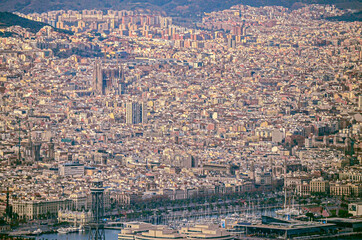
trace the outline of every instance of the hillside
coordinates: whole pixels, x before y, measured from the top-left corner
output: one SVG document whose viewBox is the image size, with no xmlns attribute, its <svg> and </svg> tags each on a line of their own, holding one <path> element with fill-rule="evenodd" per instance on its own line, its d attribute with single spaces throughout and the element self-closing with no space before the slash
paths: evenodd
<svg viewBox="0 0 362 240">
<path fill-rule="evenodd" d="M 20 17 L 17 15 L 7 12 L 0 12 L 0 28 L 6 28 L 8 27 L 17 25 L 27 29 L 31 32 L 35 33 L 45 26 L 47 26 L 47 24 L 40 22 L 33 21 L 25 18 Z M 72 32 L 55 28 L 55 32 L 56 31 L 69 34 Z"/>
<path fill-rule="evenodd" d="M 279 5 L 287 7 L 291 7 L 295 2 L 328 4 L 334 4 L 341 8 L 362 9 L 362 2 L 358 0 L 223 0 L 225 1 L 219 0 L 2 0 L 0 3 L 0 10 L 13 12 L 16 11 L 25 13 L 36 12 L 44 12 L 54 10 L 71 10 L 94 9 L 116 9 L 114 10 L 127 9 L 131 10 L 134 9 L 147 8 L 153 10 L 158 10 L 163 11 L 172 16 L 189 17 L 193 17 L 204 12 L 226 9 L 232 6 L 240 3 L 253 6 L 275 5 Z"/>
<path fill-rule="evenodd" d="M 362 11 L 358 11 L 360 12 L 351 13 L 341 16 L 336 17 L 332 17 L 326 18 L 327 20 L 334 21 L 345 21 L 349 22 L 358 21 L 362 21 Z"/>
</svg>

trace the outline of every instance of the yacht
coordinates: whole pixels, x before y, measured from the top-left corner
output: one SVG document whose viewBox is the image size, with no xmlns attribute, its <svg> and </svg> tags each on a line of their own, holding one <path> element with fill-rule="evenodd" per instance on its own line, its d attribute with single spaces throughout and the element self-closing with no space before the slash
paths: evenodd
<svg viewBox="0 0 362 240">
<path fill-rule="evenodd" d="M 78 227 L 72 227 L 64 228 L 60 228 L 56 231 L 58 231 L 58 233 L 62 234 L 73 233 L 71 232 L 76 232 L 81 231 L 79 232 L 84 232 L 84 227 L 82 226 Z"/>
<path fill-rule="evenodd" d="M 287 190 L 288 189 L 284 188 L 284 208 L 279 210 L 276 210 L 275 213 L 281 217 L 283 218 L 287 218 L 289 221 L 291 217 L 299 216 L 303 214 L 303 212 L 302 211 L 295 208 L 294 205 L 294 194 L 293 197 L 293 202 L 291 207 L 289 202 L 288 208 L 287 205 Z M 286 176 L 284 176 L 284 186 L 286 186 L 286 181 L 285 183 Z M 290 202 L 290 197 L 289 200 Z"/>
<path fill-rule="evenodd" d="M 60 228 L 56 231 L 61 234 L 65 234 L 69 233 L 69 232 L 68 228 Z"/>
<path fill-rule="evenodd" d="M 38 228 L 38 229 L 32 232 L 33 235 L 40 235 L 43 231 L 42 230 Z"/>
<path fill-rule="evenodd" d="M 275 211 L 277 215 L 286 217 L 290 216 L 288 217 L 294 216 L 298 216 L 302 214 L 302 212 L 297 209 L 293 207 L 292 208 L 288 207 L 286 208 Z"/>
</svg>

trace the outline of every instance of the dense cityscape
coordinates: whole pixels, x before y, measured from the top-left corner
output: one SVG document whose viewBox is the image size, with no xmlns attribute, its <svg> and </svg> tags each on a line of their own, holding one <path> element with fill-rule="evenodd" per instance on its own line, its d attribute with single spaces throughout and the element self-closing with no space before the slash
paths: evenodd
<svg viewBox="0 0 362 240">
<path fill-rule="evenodd" d="M 347 11 L 328 5 L 304 5 L 294 10 L 279 6 L 252 7 L 245 5 L 236 5 L 228 9 L 206 13 L 194 24 L 177 24 L 165 12 L 146 9 L 131 10 L 60 10 L 41 13 L 14 13 L 25 20 L 47 23 L 39 31 L 15 25 L 0 29 L 0 162 L 0 213 L 1 217 L 0 230 L 5 236 L 38 235 L 48 233 L 67 234 L 72 231 L 84 231 L 84 236 L 93 230 L 116 229 L 120 234 L 113 239 L 258 239 L 278 238 L 287 239 L 317 239 L 355 235 L 361 238 L 362 226 L 362 133 L 362 70 L 361 22 L 333 21 L 326 19 L 345 15 Z"/>
</svg>

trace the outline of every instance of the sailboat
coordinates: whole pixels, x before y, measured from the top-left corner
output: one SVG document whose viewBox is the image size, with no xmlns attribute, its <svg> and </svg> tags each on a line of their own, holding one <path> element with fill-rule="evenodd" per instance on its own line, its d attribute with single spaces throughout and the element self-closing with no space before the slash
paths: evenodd
<svg viewBox="0 0 362 240">
<path fill-rule="evenodd" d="M 284 193 L 285 197 L 284 202 L 284 208 L 279 210 L 276 210 L 275 213 L 280 216 L 289 220 L 293 216 L 298 216 L 302 214 L 302 212 L 294 207 L 294 194 L 293 197 L 293 203 L 291 207 L 289 206 L 287 206 L 287 194 L 286 189 L 284 189 Z"/>
</svg>

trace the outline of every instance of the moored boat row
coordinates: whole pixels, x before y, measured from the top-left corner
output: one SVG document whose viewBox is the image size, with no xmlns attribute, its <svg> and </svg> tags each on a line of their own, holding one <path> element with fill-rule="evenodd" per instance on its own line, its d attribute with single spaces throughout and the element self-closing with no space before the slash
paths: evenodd
<svg viewBox="0 0 362 240">
<path fill-rule="evenodd" d="M 57 233 L 64 234 L 75 232 L 84 232 L 84 227 L 82 226 L 78 226 L 80 227 L 73 227 L 63 228 L 59 228 L 57 231 L 59 232 Z"/>
</svg>

